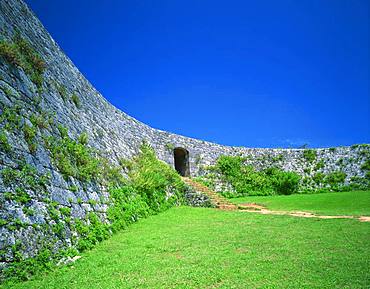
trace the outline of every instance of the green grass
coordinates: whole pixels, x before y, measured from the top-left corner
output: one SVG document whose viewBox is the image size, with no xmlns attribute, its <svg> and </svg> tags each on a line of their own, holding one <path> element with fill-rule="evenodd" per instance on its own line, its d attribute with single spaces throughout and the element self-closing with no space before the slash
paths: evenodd
<svg viewBox="0 0 370 289">
<path fill-rule="evenodd" d="M 351 220 L 326 220 L 252 214 L 240 212 L 228 212 L 212 209 L 181 207 L 171 209 L 165 212 L 141 221 L 100 244 L 92 250 L 83 254 L 81 259 L 72 265 L 60 268 L 46 274 L 37 276 L 34 280 L 14 285 L 10 288 L 90 288 L 279 288 L 370 288 L 370 224 Z"/>
<path fill-rule="evenodd" d="M 248 203 L 255 203 L 266 206 L 268 209 L 275 210 L 298 211 L 305 211 L 318 214 L 339 215 L 356 215 L 354 216 L 365 215 L 370 216 L 370 191 L 354 191 L 350 192 L 327 193 L 315 194 L 298 194 L 286 196 L 268 196 L 246 197 L 230 199 L 230 201 L 237 204 Z"/>
</svg>

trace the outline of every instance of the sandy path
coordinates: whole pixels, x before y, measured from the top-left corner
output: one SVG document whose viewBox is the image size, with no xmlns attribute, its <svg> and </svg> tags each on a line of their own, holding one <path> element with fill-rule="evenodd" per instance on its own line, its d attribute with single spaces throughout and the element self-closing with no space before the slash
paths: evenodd
<svg viewBox="0 0 370 289">
<path fill-rule="evenodd" d="M 297 217 L 308 218 L 331 219 L 356 219 L 360 221 L 361 222 L 370 222 L 370 217 L 368 216 L 363 216 L 339 215 L 319 215 L 308 212 L 302 211 L 282 211 L 270 210 L 260 205 L 259 205 L 252 203 L 249 203 L 245 204 L 239 204 L 239 210 L 243 212 L 256 213 L 267 215 L 269 214 L 272 215 L 287 215 Z"/>
</svg>

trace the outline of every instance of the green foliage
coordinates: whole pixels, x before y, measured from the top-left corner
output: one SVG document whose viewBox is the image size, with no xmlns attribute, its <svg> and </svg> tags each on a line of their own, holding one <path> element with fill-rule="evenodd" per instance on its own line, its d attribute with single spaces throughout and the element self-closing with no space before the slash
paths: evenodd
<svg viewBox="0 0 370 289">
<path fill-rule="evenodd" d="M 93 206 L 97 204 L 97 201 L 92 199 L 89 199 L 88 201 L 88 205 L 89 204 Z"/>
<path fill-rule="evenodd" d="M 128 171 L 132 169 L 132 161 L 129 160 L 124 158 L 119 158 L 118 163 L 119 161 L 119 164 L 123 170 Z"/>
<path fill-rule="evenodd" d="M 112 223 L 112 230 L 117 231 L 126 227 L 131 223 L 136 221 L 149 215 L 150 209 L 148 205 L 134 187 L 128 185 L 120 188 L 111 189 L 109 193 L 113 201 L 113 205 L 108 210 L 108 218 Z"/>
<path fill-rule="evenodd" d="M 4 129 L 8 131 L 13 131 L 19 129 L 21 126 L 21 119 L 22 121 L 21 112 L 21 108 L 19 105 L 15 105 L 11 107 L 4 106 L 2 109 L 2 112 L 0 116 L 0 123 L 4 125 Z"/>
<path fill-rule="evenodd" d="M 318 172 L 312 177 L 314 178 L 312 178 L 314 182 L 318 185 L 322 184 L 323 183 L 325 178 L 325 174 L 320 172 Z"/>
<path fill-rule="evenodd" d="M 167 150 L 171 153 L 172 153 L 175 148 L 174 144 L 170 143 L 166 143 L 165 146 Z"/>
<path fill-rule="evenodd" d="M 325 167 L 325 163 L 324 160 L 320 160 L 319 163 L 318 161 L 314 168 L 315 171 L 316 169 L 316 171 L 321 169 Z"/>
<path fill-rule="evenodd" d="M 11 41 L 1 40 L 0 43 L 0 55 L 9 63 L 15 66 L 20 66 L 22 65 L 21 56 L 15 43 L 9 42 Z"/>
<path fill-rule="evenodd" d="M 48 249 L 45 249 L 37 254 L 34 258 L 25 258 L 21 255 L 16 262 L 12 263 L 4 270 L 4 274 L 7 279 L 10 279 L 16 277 L 17 280 L 28 280 L 31 276 L 35 274 L 51 268 L 52 264 L 51 260 L 52 256 L 52 252 Z"/>
<path fill-rule="evenodd" d="M 71 214 L 71 209 L 68 207 L 61 207 L 59 210 L 62 215 L 66 216 L 70 216 Z"/>
<path fill-rule="evenodd" d="M 34 216 L 35 214 L 35 210 L 29 207 L 23 207 L 22 210 L 27 216 Z"/>
<path fill-rule="evenodd" d="M 73 103 L 74 103 L 77 108 L 81 108 L 81 102 L 79 96 L 75 93 L 74 92 L 71 96 L 71 99 Z"/>
<path fill-rule="evenodd" d="M 269 176 L 268 180 L 270 181 L 273 188 L 277 195 L 288 195 L 299 192 L 298 191 L 299 184 L 300 180 L 300 176 L 296 173 L 292 172 L 286 172 L 276 168 L 270 168 L 266 170 L 265 171 L 265 175 Z"/>
<path fill-rule="evenodd" d="M 65 178 L 74 177 L 82 181 L 88 182 L 99 177 L 99 165 L 100 163 L 98 158 L 92 149 L 86 146 L 86 144 L 71 139 L 68 135 L 68 130 L 59 124 L 58 128 L 62 138 L 51 137 L 45 138 L 46 147 L 50 150 L 53 161 L 59 170 Z M 82 140 L 86 139 L 83 135 Z"/>
<path fill-rule="evenodd" d="M 96 244 L 106 239 L 110 236 L 109 225 L 102 223 L 98 216 L 94 213 L 89 213 L 87 216 L 87 220 L 89 225 L 85 222 L 78 219 L 75 220 L 75 230 L 79 233 L 80 237 L 76 248 L 80 251 L 93 248 L 92 247 Z"/>
<path fill-rule="evenodd" d="M 179 199 L 183 192 L 185 186 L 180 177 L 175 171 L 165 163 L 157 159 L 157 158 L 152 148 L 148 145 L 144 143 L 140 149 L 140 154 L 133 159 L 133 165 L 129 175 L 131 182 L 134 187 L 148 204 L 152 211 L 158 212 L 162 210 L 164 205 L 165 209 L 170 205 L 172 205 Z M 169 192 L 171 196 L 166 196 Z"/>
<path fill-rule="evenodd" d="M 364 163 L 361 165 L 361 169 L 367 172 L 370 171 L 370 159 L 366 159 Z"/>
<path fill-rule="evenodd" d="M 272 157 L 272 161 L 275 162 L 283 161 L 284 159 L 284 155 L 282 154 L 280 154 L 274 157 Z"/>
<path fill-rule="evenodd" d="M 19 162 L 17 169 L 9 167 L 5 168 L 1 171 L 1 175 L 3 182 L 5 186 L 10 187 L 14 189 L 38 191 L 40 192 L 45 191 L 46 187 L 49 181 L 49 175 L 45 174 L 46 175 L 39 175 L 36 169 L 30 165 L 23 162 Z"/>
<path fill-rule="evenodd" d="M 7 153 L 10 153 L 12 150 L 12 148 L 8 141 L 8 138 L 6 132 L 4 130 L 0 130 L 0 149 Z"/>
<path fill-rule="evenodd" d="M 154 151 L 149 145 L 143 143 L 139 155 L 135 157 L 127 167 L 129 167 L 129 178 L 126 185 L 110 189 L 110 195 L 113 201 L 114 205 L 109 208 L 108 213 L 108 217 L 112 223 L 112 229 L 115 231 L 125 227 L 129 224 L 149 215 L 166 209 L 178 203 L 182 203 L 185 186 L 180 177 L 175 171 L 166 164 L 156 158 Z"/>
<path fill-rule="evenodd" d="M 65 230 L 64 225 L 62 222 L 56 222 L 56 223 L 51 225 L 52 232 L 60 238 L 64 238 L 65 234 Z"/>
<path fill-rule="evenodd" d="M 67 101 L 68 97 L 67 91 L 64 85 L 58 84 L 56 84 L 56 87 L 58 92 L 63 100 L 63 101 Z"/>
<path fill-rule="evenodd" d="M 214 169 L 219 172 L 222 178 L 232 185 L 232 186 L 236 193 L 227 192 L 227 196 L 263 195 L 282 194 L 291 194 L 297 192 L 300 178 L 296 173 L 290 172 L 285 172 L 277 168 L 270 168 L 260 171 L 256 171 L 253 167 L 244 164 L 244 158 L 237 156 L 220 156 Z"/>
<path fill-rule="evenodd" d="M 78 187 L 75 185 L 71 185 L 73 186 L 68 187 L 69 190 L 73 192 L 77 192 L 78 191 Z"/>
<path fill-rule="evenodd" d="M 28 145 L 28 147 L 31 153 L 35 153 L 37 149 L 37 144 L 35 140 L 36 138 L 37 132 L 37 128 L 33 126 L 29 126 L 28 124 L 24 124 L 23 129 L 24 136 L 26 141 Z"/>
<path fill-rule="evenodd" d="M 31 201 L 31 197 L 30 196 L 26 191 L 19 187 L 18 186 L 15 190 L 15 192 L 12 199 L 17 202 L 22 204 L 26 204 Z"/>
<path fill-rule="evenodd" d="M 303 152 L 303 156 L 306 161 L 311 163 L 316 160 L 317 155 L 316 151 L 312 149 L 305 149 Z"/>
<path fill-rule="evenodd" d="M 78 138 L 78 142 L 83 145 L 86 145 L 88 142 L 88 136 L 87 132 L 83 132 L 83 134 L 82 132 Z"/>
<path fill-rule="evenodd" d="M 54 122 L 53 117 L 52 115 L 46 112 L 42 111 L 41 113 L 37 114 L 32 114 L 30 117 L 30 121 L 34 127 L 36 127 L 40 129 L 46 129 L 50 127 L 53 123 Z"/>
<path fill-rule="evenodd" d="M 336 171 L 331 173 L 330 173 L 326 175 L 325 180 L 326 183 L 333 187 L 338 187 L 338 186 L 343 184 L 346 178 L 346 174 L 344 172 L 340 171 Z"/>
<path fill-rule="evenodd" d="M 12 41 L 2 40 L 0 42 L 0 55 L 9 63 L 14 66 L 21 67 L 30 78 L 32 82 L 34 82 L 38 88 L 41 88 L 43 80 L 43 74 L 46 67 L 45 63 L 38 53 L 33 48 L 28 41 L 21 37 L 19 33 L 17 33 Z"/>
<path fill-rule="evenodd" d="M 100 168 L 99 166 L 100 172 L 100 178 L 103 184 L 109 186 L 114 187 L 118 187 L 122 185 L 126 182 L 124 177 L 122 173 L 123 173 L 122 168 L 121 166 L 115 166 L 111 164 L 108 160 L 108 159 L 101 157 L 99 161 L 100 161 Z"/>
</svg>

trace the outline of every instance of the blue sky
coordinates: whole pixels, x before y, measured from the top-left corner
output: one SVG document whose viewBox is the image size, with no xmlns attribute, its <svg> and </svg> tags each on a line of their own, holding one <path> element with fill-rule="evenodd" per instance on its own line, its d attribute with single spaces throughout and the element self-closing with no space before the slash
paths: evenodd
<svg viewBox="0 0 370 289">
<path fill-rule="evenodd" d="M 304 0 L 258 1 L 140 0 L 127 1 L 111 0 L 56 0 L 50 1 L 26 0 L 53 37 L 81 71 L 108 100 L 123 111 L 152 127 L 223 144 L 252 147 L 297 147 L 305 143 L 312 147 L 325 147 L 370 142 L 369 47 L 369 28 L 370 0 Z"/>
</svg>

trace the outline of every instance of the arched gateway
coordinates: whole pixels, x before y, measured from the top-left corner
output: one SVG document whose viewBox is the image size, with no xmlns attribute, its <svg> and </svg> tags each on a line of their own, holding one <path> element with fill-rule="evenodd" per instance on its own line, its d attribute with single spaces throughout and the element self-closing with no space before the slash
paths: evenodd
<svg viewBox="0 0 370 289">
<path fill-rule="evenodd" d="M 186 149 L 179 147 L 178 147 L 174 149 L 174 158 L 175 168 L 178 173 L 182 176 L 188 177 L 189 176 L 190 176 L 189 157 L 189 153 Z"/>
</svg>

